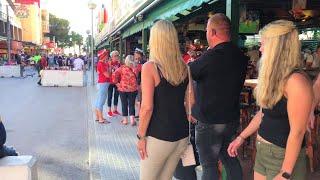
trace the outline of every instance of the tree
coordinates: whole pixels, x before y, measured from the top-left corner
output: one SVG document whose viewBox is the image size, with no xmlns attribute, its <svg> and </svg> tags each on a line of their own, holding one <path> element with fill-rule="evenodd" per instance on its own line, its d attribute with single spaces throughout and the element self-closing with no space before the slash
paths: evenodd
<svg viewBox="0 0 320 180">
<path fill-rule="evenodd" d="M 58 46 L 63 48 L 68 46 L 70 44 L 69 33 L 70 28 L 69 23 L 69 21 L 65 19 L 59 18 L 52 14 L 49 14 L 49 24 L 50 32 L 49 36 L 51 37 L 55 36 L 56 41 L 58 44 Z"/>
<path fill-rule="evenodd" d="M 80 51 L 82 44 L 83 46 L 83 36 L 77 33 L 76 35 L 75 44 L 78 45 L 79 50 L 79 54 L 81 51 Z"/>
<path fill-rule="evenodd" d="M 68 39 L 71 39 L 71 46 L 73 47 L 74 45 L 78 45 L 79 50 L 79 54 L 81 51 L 81 47 L 83 44 L 83 36 L 78 33 L 77 33 L 73 31 L 72 30 L 70 36 L 69 34 L 70 38 Z"/>
</svg>

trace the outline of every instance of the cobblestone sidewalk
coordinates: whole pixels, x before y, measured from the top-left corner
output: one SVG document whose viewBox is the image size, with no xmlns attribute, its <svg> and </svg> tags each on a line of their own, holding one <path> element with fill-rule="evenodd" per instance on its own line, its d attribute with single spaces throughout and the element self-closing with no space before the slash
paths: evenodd
<svg viewBox="0 0 320 180">
<path fill-rule="evenodd" d="M 95 100 L 96 92 L 96 88 L 91 86 L 87 86 L 88 108 L 88 114 L 93 114 L 89 118 L 88 122 L 89 134 L 89 160 L 91 172 L 91 180 L 101 179 L 102 180 L 139 180 L 139 158 L 138 154 L 136 150 L 136 125 L 134 128 L 130 125 L 125 126 L 120 124 L 121 116 L 107 118 L 112 123 L 108 124 L 100 124 L 96 122 L 93 111 L 93 107 Z M 107 117 L 105 112 L 104 115 Z M 121 104 L 119 101 L 119 105 Z"/>
</svg>

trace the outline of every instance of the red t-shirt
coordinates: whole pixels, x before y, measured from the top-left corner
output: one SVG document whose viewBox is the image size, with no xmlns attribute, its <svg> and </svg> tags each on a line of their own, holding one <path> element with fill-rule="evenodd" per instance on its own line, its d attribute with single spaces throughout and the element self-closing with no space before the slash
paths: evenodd
<svg viewBox="0 0 320 180">
<path fill-rule="evenodd" d="M 97 66 L 98 82 L 99 83 L 103 83 L 110 82 L 110 78 L 107 77 L 102 73 L 107 72 L 108 72 L 109 67 L 108 63 L 100 61 L 98 61 Z"/>
<path fill-rule="evenodd" d="M 110 81 L 111 84 L 115 84 L 117 82 L 114 82 L 114 79 L 112 77 L 114 77 L 114 72 L 119 68 L 120 68 L 121 65 L 119 61 L 115 61 L 114 63 L 114 61 L 110 61 L 109 64 L 111 68 L 112 76 L 111 78 Z"/>
<path fill-rule="evenodd" d="M 42 57 L 40 60 L 40 65 L 42 69 L 46 68 L 47 66 L 47 61 L 45 57 Z"/>
</svg>

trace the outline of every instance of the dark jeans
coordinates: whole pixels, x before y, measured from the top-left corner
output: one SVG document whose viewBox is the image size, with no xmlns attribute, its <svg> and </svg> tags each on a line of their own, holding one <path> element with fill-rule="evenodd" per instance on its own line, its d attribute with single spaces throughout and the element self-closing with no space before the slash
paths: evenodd
<svg viewBox="0 0 320 180">
<path fill-rule="evenodd" d="M 135 116 L 135 101 L 137 93 L 137 91 L 133 92 L 120 92 L 120 96 L 122 104 L 122 115 L 124 116 L 128 116 L 128 108 L 129 110 L 129 115 L 131 116 Z"/>
<path fill-rule="evenodd" d="M 15 150 L 14 148 L 10 147 L 8 147 L 4 145 L 6 141 L 6 131 L 4 126 L 2 122 L 0 120 L 0 158 L 2 158 L 6 156 L 16 156 L 18 155 Z"/>
<path fill-rule="evenodd" d="M 218 180 L 218 160 L 221 160 L 226 170 L 227 174 L 227 179 L 232 180 L 236 179 L 238 180 L 242 180 L 242 169 L 240 164 L 237 158 L 233 158 L 228 155 L 227 149 L 233 137 L 236 133 L 239 123 L 221 124 L 206 124 L 199 121 L 196 127 L 196 143 L 200 159 L 200 163 L 202 166 L 203 172 L 202 176 L 202 180 Z"/>
<path fill-rule="evenodd" d="M 197 177 L 195 168 L 200 164 L 199 162 L 199 158 L 196 147 L 195 140 L 195 125 L 191 124 L 190 128 L 191 138 L 190 140 L 193 146 L 194 153 L 196 161 L 196 165 L 191 166 L 187 166 L 185 167 L 182 165 L 182 161 L 180 160 L 175 170 L 174 175 L 175 178 L 181 180 L 197 180 Z"/>
<path fill-rule="evenodd" d="M 108 99 L 107 101 L 108 107 L 111 107 L 112 101 L 112 96 L 113 98 L 113 105 L 116 106 L 118 105 L 119 91 L 118 92 L 117 88 L 115 84 L 110 84 L 108 88 Z"/>
<path fill-rule="evenodd" d="M 0 120 L 0 147 L 5 144 L 6 140 L 6 131 L 4 126 L 2 122 Z"/>
<path fill-rule="evenodd" d="M 40 69 L 41 71 L 40 66 L 39 64 L 35 64 L 35 67 L 37 71 L 39 76 L 40 76 Z"/>
<path fill-rule="evenodd" d="M 182 161 L 180 160 L 175 170 L 174 176 L 176 179 L 183 180 L 197 180 L 197 176 L 195 168 L 196 168 L 196 165 L 184 167 L 183 168 Z"/>
<path fill-rule="evenodd" d="M 20 76 L 23 77 L 24 75 L 23 76 L 24 70 L 24 66 L 20 64 Z"/>
</svg>

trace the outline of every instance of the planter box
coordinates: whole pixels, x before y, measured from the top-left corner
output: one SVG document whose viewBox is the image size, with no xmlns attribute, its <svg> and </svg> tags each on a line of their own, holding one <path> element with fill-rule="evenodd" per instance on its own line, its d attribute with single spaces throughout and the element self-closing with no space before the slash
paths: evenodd
<svg viewBox="0 0 320 180">
<path fill-rule="evenodd" d="M 84 86 L 84 72 L 82 71 L 74 71 L 56 70 L 43 70 L 41 74 L 41 82 L 43 86 L 80 86 L 78 87 Z"/>
<path fill-rule="evenodd" d="M 8 65 L 6 66 L 0 66 L 0 77 L 19 77 L 21 76 L 20 71 L 20 65 Z"/>
<path fill-rule="evenodd" d="M 6 156 L 8 157 L 1 158 L 0 161 L 0 180 L 37 180 L 38 178 L 36 160 L 34 157 L 30 156 Z"/>
</svg>

